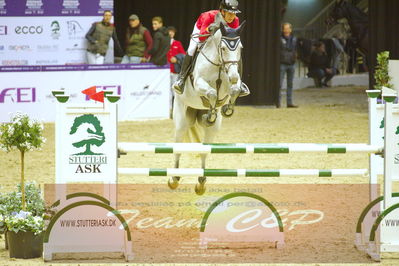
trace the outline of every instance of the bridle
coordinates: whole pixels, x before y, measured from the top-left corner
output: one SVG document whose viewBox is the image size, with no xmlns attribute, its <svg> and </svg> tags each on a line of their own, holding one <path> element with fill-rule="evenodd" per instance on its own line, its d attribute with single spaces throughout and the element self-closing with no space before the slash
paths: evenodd
<svg viewBox="0 0 399 266">
<path fill-rule="evenodd" d="M 203 50 L 204 47 L 208 41 L 204 44 L 202 48 L 199 48 L 199 52 L 203 55 L 206 60 L 213 65 L 219 67 L 219 77 L 220 75 L 221 70 L 224 70 L 227 74 L 231 67 L 235 65 L 239 66 L 239 60 L 230 60 L 226 61 L 224 60 L 222 50 L 221 43 L 224 42 L 230 51 L 235 51 L 238 47 L 241 42 L 239 36 L 233 38 L 222 36 L 222 40 L 221 41 L 218 45 L 217 47 L 219 58 L 220 63 L 216 63 L 211 60 L 205 53 Z M 195 42 L 194 38 L 201 37 L 208 37 L 212 35 L 210 34 L 201 35 L 199 34 L 195 34 L 191 36 Z M 234 46 L 229 44 L 229 42 L 233 42 Z"/>
</svg>

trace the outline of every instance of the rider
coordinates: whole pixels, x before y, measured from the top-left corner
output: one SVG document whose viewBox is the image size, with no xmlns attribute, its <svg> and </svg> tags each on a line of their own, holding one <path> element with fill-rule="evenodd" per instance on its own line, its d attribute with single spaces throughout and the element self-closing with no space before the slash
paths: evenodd
<svg viewBox="0 0 399 266">
<path fill-rule="evenodd" d="M 235 15 L 242 12 L 238 8 L 238 0 L 221 0 L 220 6 L 219 10 L 212 10 L 201 14 L 196 23 L 193 31 L 192 35 L 201 35 L 212 34 L 218 30 L 221 22 L 225 26 L 236 29 L 240 26 L 239 18 Z M 205 35 L 200 37 L 192 37 L 190 43 L 188 50 L 183 62 L 181 71 L 179 75 L 178 80 L 174 83 L 173 88 L 178 94 L 182 94 L 184 91 L 184 85 L 189 72 L 193 57 L 196 51 L 199 42 L 204 42 L 207 38 Z M 241 81 L 241 90 L 240 97 L 246 96 L 250 94 L 248 87 Z M 240 62 L 240 74 L 242 74 L 242 66 L 242 62 Z"/>
</svg>

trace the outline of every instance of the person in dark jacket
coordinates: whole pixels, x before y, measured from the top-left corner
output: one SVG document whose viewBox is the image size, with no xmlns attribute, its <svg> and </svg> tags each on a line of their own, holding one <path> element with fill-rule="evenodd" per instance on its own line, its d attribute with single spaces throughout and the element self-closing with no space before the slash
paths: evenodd
<svg viewBox="0 0 399 266">
<path fill-rule="evenodd" d="M 285 75 L 287 75 L 287 108 L 295 108 L 299 107 L 293 104 L 293 82 L 295 71 L 296 54 L 297 46 L 297 38 L 292 35 L 292 25 L 289 23 L 284 23 L 282 26 L 282 34 L 280 38 L 281 45 L 280 62 L 280 92 L 282 88 Z M 281 94 L 277 106 L 279 108 L 281 104 Z"/>
<path fill-rule="evenodd" d="M 103 64 L 108 47 L 110 39 L 112 38 L 118 53 L 123 56 L 123 51 L 118 40 L 115 29 L 114 25 L 110 23 L 112 16 L 112 11 L 104 11 L 103 20 L 100 22 L 93 23 L 92 26 L 86 35 L 86 38 L 89 42 L 87 48 L 87 58 L 89 64 Z"/>
<path fill-rule="evenodd" d="M 121 63 L 124 64 L 133 63 L 131 64 L 136 64 L 148 61 L 150 57 L 149 52 L 152 48 L 153 42 L 151 35 L 147 28 L 142 25 L 139 18 L 136 14 L 132 14 L 129 18 L 129 26 L 127 30 L 125 48 L 126 46 L 126 54 L 123 58 Z"/>
<path fill-rule="evenodd" d="M 331 61 L 326 51 L 324 42 L 317 42 L 315 45 L 315 50 L 312 52 L 310 60 L 308 76 L 313 78 L 315 82 L 315 87 L 328 87 L 328 82 L 337 74 L 337 70 L 331 66 Z"/>
<path fill-rule="evenodd" d="M 156 65 L 161 66 L 168 64 L 167 59 L 167 54 L 170 48 L 170 37 L 167 28 L 163 26 L 163 19 L 160 17 L 154 17 L 152 20 L 152 24 L 154 32 L 153 39 L 153 47 L 149 52 L 151 55 L 150 63 L 151 62 Z"/>
</svg>

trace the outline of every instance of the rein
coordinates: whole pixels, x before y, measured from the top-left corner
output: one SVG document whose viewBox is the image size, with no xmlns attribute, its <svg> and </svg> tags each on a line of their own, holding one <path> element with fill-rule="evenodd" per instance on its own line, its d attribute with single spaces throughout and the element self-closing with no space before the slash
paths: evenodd
<svg viewBox="0 0 399 266">
<path fill-rule="evenodd" d="M 220 57 L 221 61 L 221 63 L 216 63 L 209 59 L 207 55 L 204 53 L 203 49 L 207 42 L 203 45 L 203 47 L 199 49 L 200 52 L 208 62 L 215 66 L 220 67 L 219 72 L 219 80 L 220 78 L 220 73 L 222 68 L 224 68 L 225 71 L 228 72 L 231 66 L 240 64 L 239 63 L 239 61 L 224 61 L 221 50 L 221 45 L 219 44 L 217 48 L 218 49 L 218 53 Z M 202 34 L 204 35 L 198 34 L 194 34 L 190 37 L 192 37 L 192 40 L 198 44 L 198 42 L 193 38 L 204 37 L 208 37 L 212 35 L 210 34 Z M 225 67 L 228 63 L 229 65 L 227 68 Z M 228 40 L 229 40 L 229 38 L 225 38 Z"/>
</svg>

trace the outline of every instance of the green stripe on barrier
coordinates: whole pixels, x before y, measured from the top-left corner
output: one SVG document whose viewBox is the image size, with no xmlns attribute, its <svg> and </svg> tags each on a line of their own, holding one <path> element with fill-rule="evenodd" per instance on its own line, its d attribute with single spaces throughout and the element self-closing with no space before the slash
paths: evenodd
<svg viewBox="0 0 399 266">
<path fill-rule="evenodd" d="M 210 177 L 212 176 L 221 177 L 225 176 L 230 177 L 238 177 L 237 170 L 233 169 L 226 169 L 222 170 L 218 169 L 205 169 L 204 172 L 204 176 L 208 176 Z"/>
<path fill-rule="evenodd" d="M 221 146 L 219 147 L 211 147 L 211 153 L 227 153 L 225 152 L 232 153 L 246 153 L 246 147 L 230 146 Z"/>
<path fill-rule="evenodd" d="M 149 176 L 167 176 L 167 169 L 161 169 L 151 168 L 149 171 Z"/>
<path fill-rule="evenodd" d="M 330 170 L 319 170 L 319 177 L 332 177 L 332 171 Z"/>
<path fill-rule="evenodd" d="M 277 147 L 255 147 L 254 149 L 254 153 L 289 153 L 289 148 L 287 147 L 281 147 L 275 146 Z"/>
<path fill-rule="evenodd" d="M 245 176 L 248 177 L 280 177 L 280 171 L 278 170 L 271 170 L 267 171 L 261 170 L 246 170 L 246 172 Z"/>
<path fill-rule="evenodd" d="M 164 147 L 155 147 L 155 153 L 164 154 L 168 154 L 173 153 L 173 147 L 166 146 Z"/>
<path fill-rule="evenodd" d="M 328 147 L 327 152 L 328 153 L 337 153 L 335 154 L 340 153 L 338 154 L 346 153 L 346 147 Z"/>
</svg>

